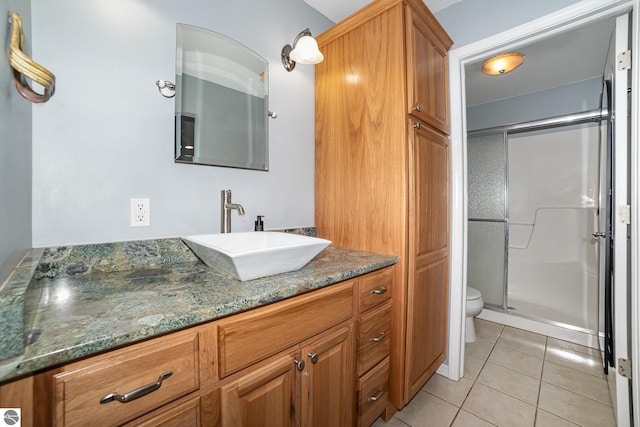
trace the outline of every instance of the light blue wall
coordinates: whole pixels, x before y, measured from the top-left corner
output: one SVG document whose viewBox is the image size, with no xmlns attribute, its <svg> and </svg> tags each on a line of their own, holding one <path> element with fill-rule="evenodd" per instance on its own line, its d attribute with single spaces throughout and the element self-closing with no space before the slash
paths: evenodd
<svg viewBox="0 0 640 427">
<path fill-rule="evenodd" d="M 474 130 L 569 114 L 592 110 L 600 108 L 600 95 L 602 91 L 602 78 L 594 78 L 572 84 L 535 93 L 523 95 L 491 103 L 483 104 L 467 108 L 467 130 Z"/>
<path fill-rule="evenodd" d="M 314 66 L 300 65 L 290 74 L 281 65 L 280 52 L 284 44 L 292 42 L 298 32 L 309 26 L 315 35 L 329 28 L 332 23 L 301 0 L 180 0 L 37 0 L 32 7 L 34 55 L 57 75 L 57 90 L 53 99 L 33 113 L 33 247 L 151 238 L 220 231 L 220 189 L 232 189 L 234 201 L 243 204 L 247 213 L 243 218 L 233 214 L 233 231 L 252 230 L 255 215 L 265 215 L 265 229 L 314 225 Z M 278 119 L 270 121 L 270 172 L 263 172 L 215 167 L 175 164 L 173 160 L 174 100 L 161 97 L 155 85 L 157 79 L 173 79 L 175 74 L 175 27 L 177 22 L 199 26 L 222 33 L 246 45 L 270 62 L 270 109 L 278 113 Z M 130 201 L 131 197 L 149 197 L 151 210 L 151 227 L 130 228 Z"/>
<path fill-rule="evenodd" d="M 22 98 L 14 88 L 11 70 L 5 58 L 8 51 L 8 36 L 10 26 L 7 21 L 8 11 L 15 11 L 21 15 L 26 39 L 25 51 L 29 54 L 31 50 L 31 20 L 30 1 L 22 0 L 0 0 L 0 33 L 4 39 L 0 72 L 0 129 L 2 133 L 0 137 L 0 287 L 16 265 L 31 246 L 31 162 L 32 156 L 31 133 L 31 103 Z"/>
<path fill-rule="evenodd" d="M 457 3 L 434 14 L 454 41 L 454 49 L 502 32 L 553 12 L 580 1 L 580 0 L 467 0 Z"/>
</svg>

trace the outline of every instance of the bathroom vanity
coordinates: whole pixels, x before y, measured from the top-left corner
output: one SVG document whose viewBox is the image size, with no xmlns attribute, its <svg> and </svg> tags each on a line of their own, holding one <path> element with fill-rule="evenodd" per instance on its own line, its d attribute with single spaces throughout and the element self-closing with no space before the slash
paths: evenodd
<svg viewBox="0 0 640 427">
<path fill-rule="evenodd" d="M 22 426 L 155 425 L 252 425 L 253 419 L 269 420 L 268 425 L 369 425 L 386 410 L 388 396 L 391 329 L 391 303 L 396 257 L 330 247 L 298 271 L 242 282 L 212 270 L 196 259 L 178 238 L 164 240 L 50 249 L 23 268 L 33 272 L 28 287 L 36 295 L 25 298 L 27 333 L 31 338 L 22 355 L 0 362 L 0 407 L 22 408 Z"/>
</svg>

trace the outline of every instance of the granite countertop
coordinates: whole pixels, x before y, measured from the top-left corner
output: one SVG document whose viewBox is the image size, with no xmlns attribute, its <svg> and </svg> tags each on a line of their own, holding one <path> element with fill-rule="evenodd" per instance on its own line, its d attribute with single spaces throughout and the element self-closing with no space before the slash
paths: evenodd
<svg viewBox="0 0 640 427">
<path fill-rule="evenodd" d="M 18 300 L 23 306 L 24 341 L 21 354 L 0 361 L 0 383 L 5 381 L 127 344 L 217 319 L 320 288 L 394 264 L 399 260 L 394 256 L 329 247 L 298 271 L 242 282 L 209 268 L 195 257 L 179 238 L 32 250 L 0 291 L 13 305 L 8 306 L 19 311 Z M 0 322 L 7 323 L 7 318 L 0 313 Z"/>
</svg>

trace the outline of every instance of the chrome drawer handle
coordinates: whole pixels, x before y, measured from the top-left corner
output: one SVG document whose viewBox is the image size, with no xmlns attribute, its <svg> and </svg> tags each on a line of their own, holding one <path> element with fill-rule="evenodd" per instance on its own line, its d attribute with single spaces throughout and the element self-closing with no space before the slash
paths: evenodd
<svg viewBox="0 0 640 427">
<path fill-rule="evenodd" d="M 382 288 L 370 290 L 370 294 L 377 295 L 381 295 L 387 292 L 387 287 L 382 287 Z"/>
<path fill-rule="evenodd" d="M 378 343 L 382 341 L 383 341 L 386 336 L 386 334 L 385 332 L 381 332 L 381 334 L 377 337 L 370 338 L 369 342 Z"/>
<path fill-rule="evenodd" d="M 310 353 L 312 352 L 308 353 L 308 356 L 313 364 L 316 364 L 318 361 L 319 356 L 318 353 Z"/>
<path fill-rule="evenodd" d="M 118 401 L 122 403 L 127 403 L 139 398 L 152 392 L 160 388 L 163 381 L 171 376 L 173 372 L 169 371 L 160 375 L 157 382 L 152 383 L 139 388 L 132 391 L 123 395 L 116 392 L 108 394 L 101 399 L 100 402 L 102 404 L 108 403 L 112 401 Z"/>
<path fill-rule="evenodd" d="M 302 360 L 300 360 L 294 359 L 293 362 L 296 367 L 297 370 L 301 372 L 302 371 L 304 370 L 305 366 L 305 362 Z"/>
<path fill-rule="evenodd" d="M 378 390 L 378 393 L 374 396 L 369 397 L 367 400 L 368 402 L 372 401 L 376 401 L 380 400 L 383 396 L 384 394 L 384 390 L 383 386 L 380 386 Z"/>
<path fill-rule="evenodd" d="M 413 109 L 414 110 L 420 112 L 422 107 L 420 106 L 422 105 L 418 104 L 414 106 Z"/>
</svg>

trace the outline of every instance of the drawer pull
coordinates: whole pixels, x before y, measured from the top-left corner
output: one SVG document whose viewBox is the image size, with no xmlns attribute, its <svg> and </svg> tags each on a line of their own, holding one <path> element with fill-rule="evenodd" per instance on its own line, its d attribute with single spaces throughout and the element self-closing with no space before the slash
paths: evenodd
<svg viewBox="0 0 640 427">
<path fill-rule="evenodd" d="M 384 394 L 384 390 L 383 386 L 380 386 L 378 390 L 378 393 L 374 396 L 369 397 L 367 400 L 368 402 L 372 401 L 376 401 L 380 400 L 383 396 Z"/>
<path fill-rule="evenodd" d="M 296 366 L 296 369 L 301 372 L 302 371 L 304 370 L 305 366 L 305 362 L 302 360 L 300 360 L 294 359 L 293 362 Z"/>
<path fill-rule="evenodd" d="M 312 363 L 312 364 L 316 364 L 318 361 L 318 353 L 308 353 L 308 357 L 309 357 Z"/>
<path fill-rule="evenodd" d="M 378 343 L 384 340 L 386 336 L 386 334 L 383 330 L 378 337 L 371 337 L 369 341 L 373 343 Z"/>
<path fill-rule="evenodd" d="M 383 288 L 375 289 L 374 289 L 369 292 L 374 295 L 381 295 L 387 292 L 387 287 L 381 287 Z"/>
<path fill-rule="evenodd" d="M 416 104 L 413 108 L 413 110 L 420 112 L 422 108 L 420 104 Z"/>
<path fill-rule="evenodd" d="M 130 402 L 134 400 L 150 393 L 160 388 L 163 381 L 171 376 L 173 372 L 169 371 L 160 375 L 157 382 L 152 383 L 141 387 L 123 395 L 116 392 L 108 394 L 101 399 L 100 402 L 102 404 L 108 403 L 112 401 L 118 401 L 122 403 Z"/>
</svg>

